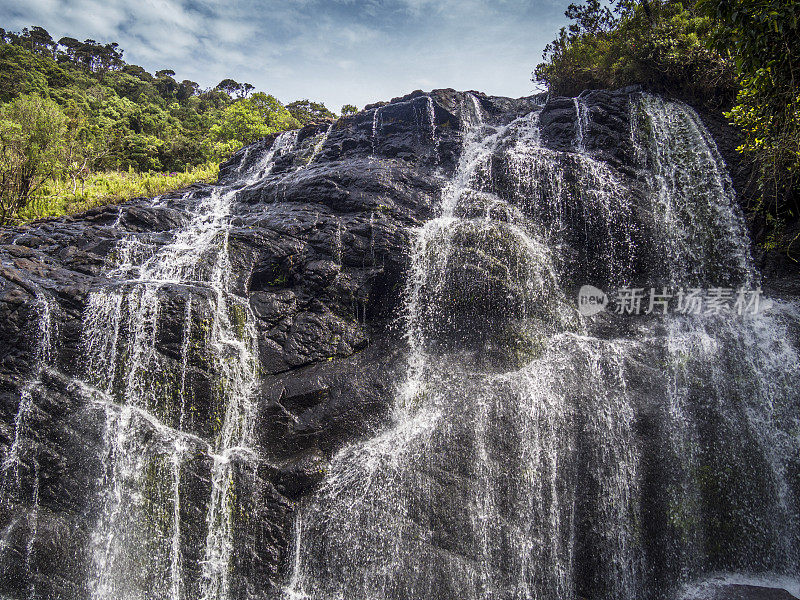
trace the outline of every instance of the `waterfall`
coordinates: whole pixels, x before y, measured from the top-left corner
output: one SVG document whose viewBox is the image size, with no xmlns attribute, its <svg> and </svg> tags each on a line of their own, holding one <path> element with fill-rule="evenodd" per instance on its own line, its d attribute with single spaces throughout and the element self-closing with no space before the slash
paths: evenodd
<svg viewBox="0 0 800 600">
<path fill-rule="evenodd" d="M 263 156 L 258 165 L 249 176 L 245 178 L 245 185 L 250 184 L 270 174 L 274 166 L 274 159 L 284 153 L 291 150 L 297 142 L 299 130 L 292 130 L 281 134 L 275 139 L 269 149 Z M 247 154 L 242 159 L 243 165 L 247 158 Z M 250 148 L 248 147 L 247 152 Z"/>
<path fill-rule="evenodd" d="M 233 543 L 233 484 L 236 461 L 250 461 L 253 419 L 252 392 L 257 380 L 257 339 L 249 302 L 233 292 L 228 244 L 231 212 L 239 188 L 256 183 L 270 172 L 274 156 L 295 144 L 296 131 L 281 134 L 236 186 L 215 188 L 198 202 L 189 219 L 168 244 L 158 247 L 146 237 L 129 235 L 117 245 L 115 265 L 108 271 L 108 284 L 92 292 L 84 315 L 83 336 L 88 360 L 86 375 L 106 413 L 104 472 L 98 485 L 104 492 L 103 505 L 91 540 L 94 563 L 91 591 L 93 599 L 180 598 L 226 599 L 231 597 L 231 555 Z M 200 469 L 210 471 L 210 494 L 203 506 L 184 507 L 183 496 L 190 493 L 185 477 Z M 202 549 L 186 546 L 201 541 L 196 533 L 189 542 L 184 527 L 198 527 L 196 512 L 184 514 L 189 508 L 205 510 L 205 541 Z M 210 391 L 211 399 L 194 398 L 197 389 Z M 193 556 L 189 565 L 185 553 Z"/>
<path fill-rule="evenodd" d="M 328 138 L 336 123 L 336 121 L 330 123 L 323 134 L 315 145 L 306 165 L 307 168 L 312 165 L 317 156 L 324 146 Z"/>
<path fill-rule="evenodd" d="M 643 172 L 653 192 L 659 253 L 667 257 L 670 281 L 678 283 L 714 282 L 719 284 L 743 281 L 752 270 L 744 224 L 736 209 L 735 193 L 724 163 L 710 135 L 694 111 L 677 102 L 669 102 L 647 93 L 632 109 L 633 141 L 639 155 L 650 156 L 653 164 Z"/>
<path fill-rule="evenodd" d="M 380 112 L 382 107 L 377 107 L 373 109 L 372 132 L 371 140 L 372 156 L 376 154 L 379 138 L 379 132 L 381 123 L 380 118 Z"/>
<path fill-rule="evenodd" d="M 585 137 L 588 126 L 588 110 L 584 99 L 580 97 L 574 97 L 574 103 L 576 115 L 576 125 L 575 148 L 580 153 L 586 153 L 585 141 Z"/>
<path fill-rule="evenodd" d="M 14 422 L 13 441 L 0 462 L 0 507 L 10 506 L 23 500 L 29 487 L 30 495 L 27 530 L 27 542 L 25 546 L 25 567 L 28 578 L 28 598 L 36 598 L 36 580 L 33 562 L 39 521 L 40 470 L 37 443 L 31 439 L 31 430 L 35 429 L 30 422 L 36 409 L 34 401 L 36 395 L 42 387 L 42 375 L 53 360 L 55 350 L 54 343 L 58 333 L 53 314 L 55 309 L 53 300 L 44 290 L 38 289 L 36 295 L 37 328 L 34 332 L 35 353 L 33 371 L 21 391 L 19 403 Z M 0 560 L 8 549 L 7 539 L 0 539 Z M 26 472 L 28 477 L 23 477 L 22 471 Z"/>
<path fill-rule="evenodd" d="M 507 303 L 527 318 L 525 323 L 484 323 L 490 332 L 500 327 L 513 352 L 527 353 L 549 328 L 535 311 L 547 309 L 566 328 L 575 317 L 560 297 L 546 298 L 556 282 L 552 259 L 543 243 L 526 228 L 518 209 L 480 188 L 490 178 L 491 158 L 508 130 L 522 123 L 499 127 L 486 126 L 480 102 L 470 95 L 465 107 L 464 147 L 455 173 L 443 190 L 439 216 L 422 226 L 415 237 L 407 295 L 407 335 L 412 349 L 408 376 L 398 396 L 391 428 L 365 444 L 348 447 L 335 457 L 322 491 L 301 513 L 296 544 L 298 562 L 285 595 L 289 598 L 430 598 L 446 590 L 454 598 L 483 598 L 510 588 L 523 597 L 531 591 L 527 577 L 514 581 L 517 572 L 544 579 L 556 589 L 568 590 L 570 517 L 564 509 L 570 501 L 560 497 L 561 460 L 569 438 L 562 438 L 564 417 L 544 414 L 515 378 L 475 372 L 458 356 L 440 350 L 459 323 L 446 313 L 467 281 L 459 280 L 459 273 L 482 270 L 474 282 L 474 294 L 508 293 Z M 503 457 L 516 458 L 526 487 L 512 500 L 507 499 Z M 519 419 L 511 440 L 500 441 L 491 435 L 498 422 L 510 423 Z M 535 457 L 552 461 L 541 469 L 551 481 L 545 485 L 527 469 Z M 452 488 L 440 488 L 430 474 L 453 471 Z M 556 541 L 557 549 L 531 553 L 540 535 Z M 511 265 L 497 264 L 490 252 L 503 252 Z M 551 516 L 546 524 L 533 517 L 542 508 Z M 447 449 L 461 444 L 464 461 Z M 501 532 L 492 525 L 498 518 L 508 519 Z M 434 553 L 428 545 L 440 544 L 446 552 Z M 455 473 L 465 473 L 469 482 L 459 480 Z M 520 510 L 508 511 L 509 502 Z M 535 436 L 541 444 L 529 443 Z"/>
<path fill-rule="evenodd" d="M 0 506 L 8 512 L 0 530 L 0 562 L 11 564 L 7 595 L 34 599 L 70 585 L 64 595 L 101 600 L 583 600 L 690 600 L 738 583 L 800 589 L 800 342 L 800 303 L 762 292 L 743 217 L 721 153 L 697 113 L 683 103 L 634 92 L 588 92 L 577 99 L 507 99 L 443 90 L 427 95 L 416 93 L 347 121 L 347 131 L 329 127 L 304 143 L 291 131 L 249 147 L 223 168 L 223 183 L 88 215 L 86 226 L 51 220 L 17 236 L 3 268 L 26 270 L 26 292 L 8 285 L 12 320 L 31 324 L 11 341 L 0 475 Z M 373 340 L 360 354 L 273 365 L 258 349 L 288 327 L 312 350 L 344 323 Z M 673 310 L 627 314 L 616 295 L 624 291 L 664 296 Z M 581 312 L 575 294 L 587 285 L 607 294 L 611 302 L 591 317 Z M 87 285 L 74 285 L 58 249 L 66 248 L 90 286 L 79 320 L 73 312 Z M 726 295 L 730 310 L 719 310 L 704 296 L 702 310 L 675 310 L 704 290 Z M 391 324 L 382 320 L 394 290 L 401 289 L 402 305 Z M 304 317 L 333 319 L 309 330 L 301 328 Z M 408 231 L 407 257 L 392 256 Z M 105 268 L 98 269 L 95 252 L 108 252 Z M 97 232 L 97 245 L 72 240 Z M 261 364 L 278 374 L 261 381 Z M 278 274 L 275 265 L 291 264 L 291 273 Z"/>
<path fill-rule="evenodd" d="M 438 140 L 436 135 L 437 131 L 435 108 L 433 98 L 429 95 L 426 96 L 427 105 L 428 127 L 429 125 L 431 140 L 434 145 L 434 151 L 435 155 L 438 155 Z"/>
<path fill-rule="evenodd" d="M 576 284 L 593 283 L 606 289 L 638 283 L 682 286 L 755 285 L 759 280 L 748 255 L 745 228 L 721 157 L 697 115 L 688 106 L 642 94 L 631 103 L 631 141 L 643 187 L 634 195 L 613 168 L 586 150 L 587 99 L 576 99 L 576 134 L 570 153 L 545 146 L 538 131 L 541 106 L 505 125 L 488 120 L 477 97 L 468 95 L 462 108 L 463 146 L 457 168 L 442 189 L 438 214 L 414 232 L 403 322 L 410 352 L 405 378 L 399 383 L 389 424 L 373 438 L 346 446 L 335 455 L 319 491 L 303 501 L 296 519 L 291 575 L 282 594 L 287 600 L 540 599 L 574 600 L 579 597 L 637 600 L 670 598 L 682 584 L 718 572 L 755 572 L 766 578 L 798 577 L 798 500 L 796 434 L 800 425 L 800 358 L 789 333 L 800 324 L 798 307 L 776 301 L 768 314 L 678 314 L 612 323 L 613 333 L 578 315 L 568 295 Z M 569 260 L 560 250 L 579 247 Z"/>
<path fill-rule="evenodd" d="M 29 418 L 34 408 L 33 395 L 37 387 L 41 385 L 42 372 L 51 361 L 54 349 L 53 345 L 56 334 L 52 313 L 53 309 L 53 300 L 43 291 L 37 289 L 36 298 L 36 308 L 38 315 L 38 327 L 35 333 L 35 342 L 34 371 L 21 391 L 18 409 L 14 421 L 14 436 L 13 441 L 2 461 L 2 471 L 3 477 L 0 489 L 3 493 L 2 500 L 7 490 L 20 485 L 20 468 L 25 447 Z M 7 479 L 11 470 L 11 482 Z"/>
</svg>

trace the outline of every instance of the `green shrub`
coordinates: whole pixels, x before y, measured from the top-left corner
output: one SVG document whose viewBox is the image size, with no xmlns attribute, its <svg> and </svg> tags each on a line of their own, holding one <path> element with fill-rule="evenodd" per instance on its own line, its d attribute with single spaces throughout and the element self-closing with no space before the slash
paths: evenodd
<svg viewBox="0 0 800 600">
<path fill-rule="evenodd" d="M 733 53 L 741 87 L 734 107 L 726 115 L 741 130 L 744 140 L 739 149 L 756 164 L 760 191 L 756 208 L 763 219 L 767 232 L 765 244 L 783 245 L 778 240 L 786 222 L 795 222 L 800 216 L 800 27 L 800 0 L 701 0 L 697 6 L 715 23 L 712 39 L 716 48 Z M 792 235 L 787 241 L 795 242 L 798 236 Z"/>
<path fill-rule="evenodd" d="M 715 24 L 710 17 L 700 14 L 691 4 L 675 1 L 633 3 L 625 1 L 618 4 L 614 13 L 596 0 L 591 0 L 585 5 L 571 5 L 566 14 L 576 21 L 568 28 L 562 28 L 558 38 L 546 47 L 544 61 L 535 68 L 534 80 L 546 85 L 553 94 L 576 95 L 586 89 L 615 88 L 640 83 L 652 91 L 680 92 L 687 99 L 713 106 L 729 106 L 737 90 L 733 61 L 705 45 Z"/>
<path fill-rule="evenodd" d="M 47 180 L 61 175 L 66 148 L 67 118 L 54 101 L 34 95 L 23 95 L 0 107 L 0 225 L 11 222 L 16 214 L 42 193 L 41 189 Z"/>
<path fill-rule="evenodd" d="M 218 163 L 212 162 L 181 172 L 171 173 L 123 171 L 90 174 L 86 179 L 81 189 L 73 193 L 71 181 L 64 179 L 48 180 L 42 188 L 42 193 L 19 213 L 18 220 L 25 222 L 46 217 L 54 217 L 78 213 L 98 206 L 120 203 L 136 197 L 149 197 L 171 192 L 197 182 L 211 182 L 216 179 L 218 172 Z"/>
</svg>

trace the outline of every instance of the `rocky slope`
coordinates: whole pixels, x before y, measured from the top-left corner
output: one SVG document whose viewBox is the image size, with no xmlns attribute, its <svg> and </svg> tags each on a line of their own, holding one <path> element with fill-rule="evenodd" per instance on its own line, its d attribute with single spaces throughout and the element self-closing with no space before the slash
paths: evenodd
<svg viewBox="0 0 800 600">
<path fill-rule="evenodd" d="M 269 174 L 238 192 L 230 217 L 229 243 L 234 294 L 246 299 L 256 320 L 259 368 L 254 431 L 258 460 L 243 463 L 235 486 L 243 501 L 234 541 L 233 588 L 242 597 L 273 593 L 287 576 L 293 509 L 321 478 L 332 455 L 345 444 L 368 435 L 383 424 L 395 393 L 396 374 L 404 365 L 406 349 L 401 327 L 411 231 L 433 215 L 442 187 L 458 162 L 467 96 L 448 89 L 425 94 L 418 92 L 334 123 L 302 129 L 293 148 L 279 153 Z M 0 231 L 0 451 L 4 461 L 0 523 L 0 597 L 88 598 L 92 567 L 91 538 L 98 512 L 98 496 L 108 476 L 103 447 L 109 404 L 83 382 L 92 381 L 84 321 L 91 291 L 121 282 L 110 268 L 119 261 L 119 240 L 132 239 L 156 249 L 170 243 L 175 230 L 186 224 L 191 207 L 214 192 L 215 186 L 197 186 L 184 193 L 101 208 L 76 217 L 49 220 Z M 634 197 L 641 192 L 630 135 L 630 99 L 637 89 L 585 94 L 590 119 L 582 137 L 586 148 L 607 164 Z M 204 522 L 212 465 L 199 450 L 180 483 L 182 519 L 196 527 L 182 536 L 186 582 L 199 579 Z M 161 286 L 155 345 L 163 364 L 179 366 L 188 303 L 197 292 L 178 284 Z M 198 355 L 184 371 L 193 412 L 180 428 L 197 436 L 199 446 L 213 437 L 215 367 Z M 559 152 L 573 147 L 579 121 L 572 98 L 549 98 L 540 114 L 542 144 Z M 576 285 L 587 278 L 609 279 L 587 260 L 597 242 L 594 232 L 576 233 L 565 250 L 567 277 Z M 491 123 L 502 124 L 529 112 L 542 98 L 510 99 L 474 94 Z M 237 153 L 220 169 L 220 185 L 232 186 L 276 140 L 269 137 Z M 733 161 L 730 133 L 709 120 L 723 153 Z M 645 249 L 634 258 L 636 273 L 647 273 L 650 263 Z M 209 318 L 199 308 L 191 316 L 194 329 L 200 331 Z M 464 309 L 474 317 L 499 307 L 489 305 Z M 648 231 L 639 229 L 640 247 L 647 248 Z M 45 335 L 53 338 L 48 353 L 41 350 Z M 30 406 L 21 411 L 21 398 L 30 397 Z M 478 271 L 490 267 L 473 260 Z"/>
</svg>

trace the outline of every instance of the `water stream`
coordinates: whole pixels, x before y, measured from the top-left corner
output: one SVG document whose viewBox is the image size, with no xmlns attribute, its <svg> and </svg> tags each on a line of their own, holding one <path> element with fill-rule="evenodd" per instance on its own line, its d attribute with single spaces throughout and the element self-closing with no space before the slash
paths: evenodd
<svg viewBox="0 0 800 600">
<path fill-rule="evenodd" d="M 574 297 L 580 285 L 674 292 L 706 289 L 755 290 L 761 280 L 749 254 L 747 233 L 724 162 L 699 116 L 687 105 L 644 94 L 633 96 L 629 105 L 632 163 L 618 170 L 594 141 L 602 119 L 589 97 L 575 98 L 575 134 L 558 151 L 542 137 L 544 100 L 512 119 L 498 116 L 484 96 L 460 94 L 460 124 L 438 122 L 434 97 L 415 97 L 416 141 L 433 147 L 441 190 L 431 218 L 412 230 L 402 313 L 398 317 L 408 352 L 404 371 L 394 384 L 390 415 L 382 430 L 335 453 L 320 487 L 297 504 L 284 586 L 275 595 L 286 600 L 668 600 L 693 597 L 726 582 L 756 582 L 800 590 L 800 455 L 800 353 L 794 340 L 800 327 L 800 306 L 774 297 L 759 311 L 617 315 L 612 308 L 594 317 L 581 316 Z M 254 600 L 261 597 L 236 569 L 248 559 L 245 485 L 262 485 L 255 429 L 259 338 L 249 302 L 237 289 L 231 224 L 241 190 L 260 184 L 287 151 L 297 150 L 298 132 L 285 132 L 259 153 L 255 146 L 243 152 L 235 181 L 155 203 L 184 221 L 170 232 L 126 232 L 112 251 L 102 282 L 91 291 L 82 321 L 83 375 L 71 383 L 103 424 L 97 488 L 101 497 L 90 538 L 91 571 L 87 594 L 94 600 Z M 53 301 L 43 289 L 36 297 L 36 361 L 17 408 L 12 441 L 2 460 L 1 504 L 27 505 L 28 597 L 37 598 L 33 568 L 40 526 L 35 420 L 37 395 L 45 386 L 57 343 Z M 377 107 L 362 125 L 365 151 L 376 156 L 391 119 Z M 347 267 L 350 233 L 343 215 L 325 241 L 339 270 Z M 382 219 L 375 211 L 369 217 L 364 266 L 376 266 Z M 459 162 L 446 177 L 444 158 L 453 126 L 461 126 Z M 305 151 L 306 168 L 320 159 L 335 123 Z M 0 557 L 8 549 L 18 522 L 0 531 Z M 122 207 L 114 227 L 124 227 L 127 215 Z"/>
<path fill-rule="evenodd" d="M 230 212 L 239 189 L 260 180 L 270 171 L 274 155 L 294 145 L 296 131 L 281 134 L 233 187 L 217 187 L 199 201 L 186 224 L 165 247 L 154 247 L 132 235 L 119 242 L 116 264 L 108 276 L 115 282 L 92 293 L 85 313 L 83 334 L 87 351 L 89 381 L 115 401 L 106 404 L 106 466 L 100 488 L 106 490 L 104 505 L 93 536 L 94 569 L 92 598 L 166 598 L 178 600 L 196 595 L 204 600 L 228 599 L 231 593 L 230 571 L 233 542 L 234 462 L 249 459 L 253 418 L 252 391 L 257 379 L 257 338 L 248 301 L 231 292 L 231 266 L 228 246 Z M 189 590 L 185 580 L 182 501 L 184 472 L 205 463 L 210 469 L 210 496 L 205 507 L 205 543 L 200 561 L 199 583 Z M 190 383 L 203 367 L 211 376 L 204 383 L 212 395 L 212 414 L 202 414 Z M 165 326 L 181 331 L 174 358 L 165 350 Z M 184 302 L 179 308 L 169 304 L 176 297 Z M 201 441 L 200 434 L 212 438 L 212 444 Z"/>
<path fill-rule="evenodd" d="M 344 448 L 336 455 L 319 492 L 304 503 L 297 517 L 291 575 L 282 595 L 289 600 L 410 600 L 422 598 L 572 600 L 579 596 L 625 600 L 671 597 L 681 583 L 716 572 L 756 571 L 776 578 L 798 574 L 797 482 L 792 480 L 800 397 L 797 349 L 787 341 L 800 316 L 796 307 L 777 302 L 767 315 L 672 315 L 634 323 L 635 334 L 592 335 L 591 323 L 578 315 L 564 279 L 575 274 L 558 254 L 565 243 L 579 239 L 591 250 L 578 271 L 606 289 L 631 283 L 645 252 L 654 282 L 697 286 L 754 285 L 758 279 L 748 255 L 746 234 L 724 165 L 699 117 L 685 105 L 644 95 L 632 104 L 632 135 L 652 222 L 642 221 L 636 201 L 612 169 L 586 150 L 587 108 L 576 98 L 578 122 L 573 152 L 553 151 L 539 141 L 538 109 L 505 125 L 488 123 L 478 99 L 469 95 L 463 107 L 463 148 L 457 169 L 442 189 L 439 214 L 418 230 L 414 238 L 404 320 L 410 352 L 406 376 L 398 385 L 391 423 L 377 437 Z M 641 432 L 657 423 L 649 438 Z"/>
</svg>

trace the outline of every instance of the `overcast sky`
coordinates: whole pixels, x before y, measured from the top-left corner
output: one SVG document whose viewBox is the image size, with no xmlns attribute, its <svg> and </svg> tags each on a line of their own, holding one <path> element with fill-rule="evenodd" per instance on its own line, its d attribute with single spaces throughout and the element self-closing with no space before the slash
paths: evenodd
<svg viewBox="0 0 800 600">
<path fill-rule="evenodd" d="M 414 90 L 450 87 L 516 97 L 535 92 L 530 74 L 547 42 L 553 39 L 565 20 L 563 12 L 570 0 L 250 0 L 226 2 L 211 0 L 0 0 L 0 26 L 16 31 L 31 24 L 44 26 L 56 40 L 65 36 L 119 42 L 127 62 L 141 65 L 151 72 L 165 68 L 174 69 L 177 78 L 195 80 L 203 87 L 213 86 L 226 77 L 253 84 L 257 89 L 270 92 L 285 102 L 302 98 L 321 100 L 336 113 L 345 102 L 359 106 L 401 95 Z"/>
</svg>

